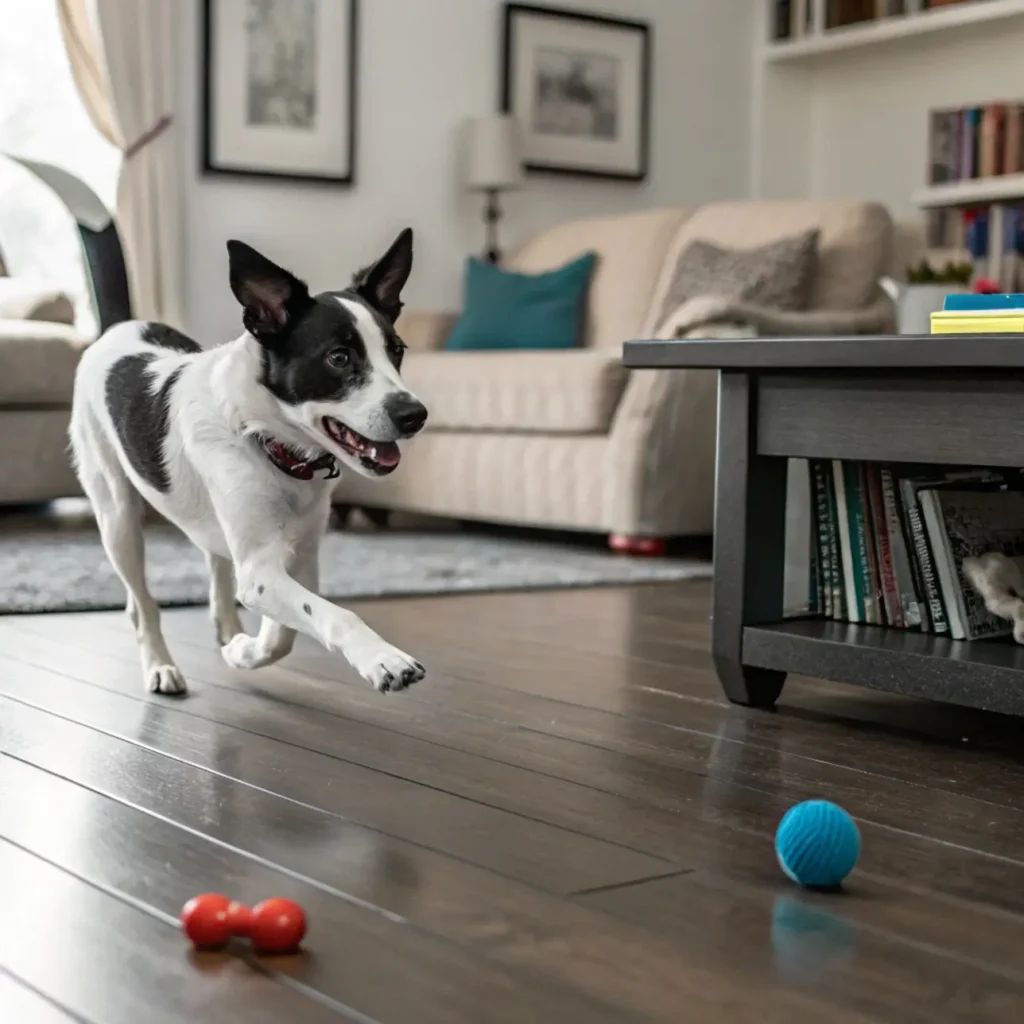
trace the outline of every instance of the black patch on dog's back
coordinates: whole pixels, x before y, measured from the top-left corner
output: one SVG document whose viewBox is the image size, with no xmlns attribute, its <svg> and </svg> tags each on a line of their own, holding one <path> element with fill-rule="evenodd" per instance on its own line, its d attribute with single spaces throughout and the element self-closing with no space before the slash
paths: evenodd
<svg viewBox="0 0 1024 1024">
<path fill-rule="evenodd" d="M 152 322 L 146 322 L 140 332 L 142 340 L 149 344 L 163 348 L 191 354 L 202 352 L 201 346 L 195 341 L 174 328 L 162 323 Z"/>
<path fill-rule="evenodd" d="M 156 391 L 152 390 L 153 374 L 148 367 L 158 357 L 153 354 L 125 355 L 111 367 L 107 377 L 105 392 L 106 404 L 122 447 L 131 466 L 145 482 L 161 493 L 167 493 L 171 483 L 164 456 L 164 443 L 169 429 L 171 393 L 184 368 L 180 365 L 172 371 Z"/>
</svg>

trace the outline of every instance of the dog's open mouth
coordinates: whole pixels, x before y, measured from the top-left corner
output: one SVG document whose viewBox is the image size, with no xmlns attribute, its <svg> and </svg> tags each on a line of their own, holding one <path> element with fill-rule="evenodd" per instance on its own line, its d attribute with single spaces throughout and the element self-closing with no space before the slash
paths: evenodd
<svg viewBox="0 0 1024 1024">
<path fill-rule="evenodd" d="M 392 441 L 373 441 L 359 434 L 332 417 L 326 416 L 322 418 L 324 430 L 346 453 L 359 460 L 363 466 L 378 475 L 386 475 L 395 469 L 399 463 L 401 455 L 398 445 Z"/>
</svg>

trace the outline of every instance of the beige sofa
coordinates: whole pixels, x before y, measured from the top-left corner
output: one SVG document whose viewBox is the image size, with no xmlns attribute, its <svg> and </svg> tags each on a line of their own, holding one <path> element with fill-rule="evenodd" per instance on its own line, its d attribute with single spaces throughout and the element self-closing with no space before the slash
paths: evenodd
<svg viewBox="0 0 1024 1024">
<path fill-rule="evenodd" d="M 891 327 L 891 305 L 877 290 L 877 277 L 889 268 L 893 224 L 884 208 L 862 202 L 720 202 L 691 209 L 674 208 L 563 224 L 534 239 L 510 263 L 512 269 L 530 273 L 554 268 L 590 249 L 600 258 L 591 289 L 582 349 L 569 351 L 439 352 L 455 313 L 404 312 L 398 328 L 410 347 L 402 374 L 431 410 L 427 431 L 409 444 L 401 468 L 384 482 L 344 476 L 337 489 L 337 501 L 461 518 L 608 533 L 627 547 L 639 539 L 711 533 L 716 425 L 716 375 L 705 371 L 626 371 L 621 364 L 621 344 L 628 339 L 657 336 L 664 325 L 665 298 L 678 257 L 691 240 L 704 239 L 732 247 L 751 247 L 813 227 L 821 228 L 821 258 L 807 321 L 809 333 L 827 328 L 830 333 L 877 332 Z"/>
</svg>

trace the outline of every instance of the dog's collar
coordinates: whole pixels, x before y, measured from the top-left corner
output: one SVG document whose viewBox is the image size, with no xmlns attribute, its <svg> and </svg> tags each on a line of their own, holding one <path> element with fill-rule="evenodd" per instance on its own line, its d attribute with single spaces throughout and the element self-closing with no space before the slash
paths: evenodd
<svg viewBox="0 0 1024 1024">
<path fill-rule="evenodd" d="M 327 451 L 313 460 L 302 460 L 295 455 L 288 445 L 268 435 L 260 434 L 254 437 L 274 466 L 291 477 L 300 480 L 313 480 L 319 471 L 324 470 L 324 479 L 332 479 L 338 477 L 340 473 L 336 458 Z"/>
</svg>

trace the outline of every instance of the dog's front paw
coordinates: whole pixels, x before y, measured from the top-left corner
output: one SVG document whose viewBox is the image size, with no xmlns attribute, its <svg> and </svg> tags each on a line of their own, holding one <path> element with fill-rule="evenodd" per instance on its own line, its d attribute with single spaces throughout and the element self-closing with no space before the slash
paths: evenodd
<svg viewBox="0 0 1024 1024">
<path fill-rule="evenodd" d="M 378 640 L 373 644 L 369 644 L 350 659 L 356 671 L 380 693 L 399 692 L 425 678 L 425 668 L 413 658 L 384 641 Z"/>
<path fill-rule="evenodd" d="M 150 666 L 145 672 L 145 685 L 148 692 L 166 695 L 184 695 L 187 691 L 187 686 L 181 671 L 172 664 Z"/>
</svg>

